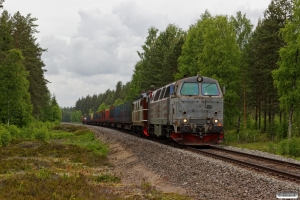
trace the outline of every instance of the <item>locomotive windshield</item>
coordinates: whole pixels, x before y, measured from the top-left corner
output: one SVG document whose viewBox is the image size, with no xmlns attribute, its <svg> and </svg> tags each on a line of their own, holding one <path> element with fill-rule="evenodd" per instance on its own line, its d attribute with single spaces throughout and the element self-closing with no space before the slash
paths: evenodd
<svg viewBox="0 0 300 200">
<path fill-rule="evenodd" d="M 216 83 L 203 83 L 201 84 L 202 86 L 202 95 L 209 96 L 217 96 L 219 95 L 219 91 L 217 86 Z"/>
<path fill-rule="evenodd" d="M 181 92 L 180 90 L 181 95 L 198 95 L 199 93 L 199 87 L 198 83 L 185 83 L 182 85 Z"/>
</svg>

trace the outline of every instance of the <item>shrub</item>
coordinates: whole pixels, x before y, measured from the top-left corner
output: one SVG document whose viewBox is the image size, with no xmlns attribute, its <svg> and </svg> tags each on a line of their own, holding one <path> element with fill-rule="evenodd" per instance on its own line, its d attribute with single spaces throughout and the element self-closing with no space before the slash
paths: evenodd
<svg viewBox="0 0 300 200">
<path fill-rule="evenodd" d="M 289 141 L 288 149 L 288 153 L 290 156 L 299 157 L 300 155 L 300 140 L 298 138 L 294 138 Z"/>
<path fill-rule="evenodd" d="M 288 153 L 288 140 L 286 139 L 281 141 L 280 141 L 278 145 L 277 153 L 281 155 L 287 155 Z"/>
<path fill-rule="evenodd" d="M 45 141 L 45 140 L 49 139 L 49 132 L 47 128 L 46 127 L 42 127 L 40 128 L 35 128 L 34 131 L 34 139 L 41 140 Z"/>
<path fill-rule="evenodd" d="M 10 132 L 12 139 L 15 139 L 23 137 L 21 135 L 21 131 L 17 126 L 13 125 L 8 125 L 10 126 L 6 126 L 6 129 Z"/>
<path fill-rule="evenodd" d="M 278 147 L 278 153 L 281 155 L 286 155 L 290 156 L 299 157 L 300 155 L 300 139 L 298 138 L 293 138 L 290 140 L 286 139 L 279 142 Z"/>
<path fill-rule="evenodd" d="M 283 123 L 281 125 L 277 126 L 275 131 L 277 136 L 277 141 L 279 141 L 283 139 L 286 139 L 288 134 L 288 123 L 285 121 L 283 121 Z"/>
<path fill-rule="evenodd" d="M 277 144 L 276 146 L 273 142 L 269 142 L 268 145 L 268 152 L 273 153 L 271 154 L 276 154 L 277 148 Z"/>
<path fill-rule="evenodd" d="M 9 131 L 1 125 L 0 126 L 0 146 L 7 146 L 11 140 L 11 136 Z"/>
<path fill-rule="evenodd" d="M 28 127 L 23 127 L 21 130 L 20 134 L 21 138 L 28 139 L 33 139 L 34 137 L 33 133 L 33 129 Z"/>
</svg>

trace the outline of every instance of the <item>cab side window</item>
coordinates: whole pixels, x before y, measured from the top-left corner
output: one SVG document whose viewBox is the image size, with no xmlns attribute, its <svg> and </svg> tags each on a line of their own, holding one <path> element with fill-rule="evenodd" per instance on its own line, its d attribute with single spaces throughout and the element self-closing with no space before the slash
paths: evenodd
<svg viewBox="0 0 300 200">
<path fill-rule="evenodd" d="M 167 98 L 170 94 L 170 86 L 168 86 L 164 95 L 164 98 Z"/>
<path fill-rule="evenodd" d="M 161 91 L 160 88 L 156 93 L 154 99 L 154 101 L 157 101 L 160 95 Z"/>
<path fill-rule="evenodd" d="M 164 97 L 164 95 L 166 88 L 162 88 L 164 89 L 162 91 L 159 99 L 163 99 Z"/>
</svg>

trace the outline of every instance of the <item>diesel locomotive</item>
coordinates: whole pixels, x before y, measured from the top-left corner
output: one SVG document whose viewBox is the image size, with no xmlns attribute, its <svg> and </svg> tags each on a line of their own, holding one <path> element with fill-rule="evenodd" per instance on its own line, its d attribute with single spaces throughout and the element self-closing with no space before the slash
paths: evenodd
<svg viewBox="0 0 300 200">
<path fill-rule="evenodd" d="M 197 75 L 192 77 L 187 77 L 172 83 L 166 85 L 153 91 L 149 91 L 141 94 L 136 100 L 122 104 L 100 112 L 96 112 L 95 114 L 82 116 L 82 123 L 85 124 L 114 127 L 129 130 L 148 137 L 158 137 L 171 139 L 178 143 L 185 145 L 207 145 L 220 143 L 224 138 L 223 120 L 224 110 L 224 98 L 221 89 L 217 80 L 207 77 Z"/>
</svg>

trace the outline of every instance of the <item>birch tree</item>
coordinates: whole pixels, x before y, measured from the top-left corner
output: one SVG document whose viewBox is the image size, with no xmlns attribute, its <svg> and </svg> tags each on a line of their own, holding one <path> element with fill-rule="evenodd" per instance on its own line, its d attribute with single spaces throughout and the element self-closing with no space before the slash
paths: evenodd
<svg viewBox="0 0 300 200">
<path fill-rule="evenodd" d="M 288 138 L 291 139 L 292 135 L 293 114 L 300 102 L 300 51 L 300 13 L 300 0 L 294 0 L 293 14 L 292 19 L 287 21 L 286 25 L 280 32 L 283 39 L 286 45 L 279 50 L 280 59 L 278 63 L 279 67 L 278 69 L 272 71 L 275 86 L 278 90 L 280 105 L 283 110 L 289 113 L 288 118 L 289 123 L 288 128 Z"/>
<path fill-rule="evenodd" d="M 30 94 L 28 91 L 29 87 L 29 83 L 27 79 L 28 73 L 23 65 L 24 59 L 20 50 L 14 49 L 8 51 L 3 61 L 0 65 L 0 122 L 10 124 L 14 124 L 20 127 L 27 125 L 31 121 L 32 106 L 30 102 Z"/>
</svg>

